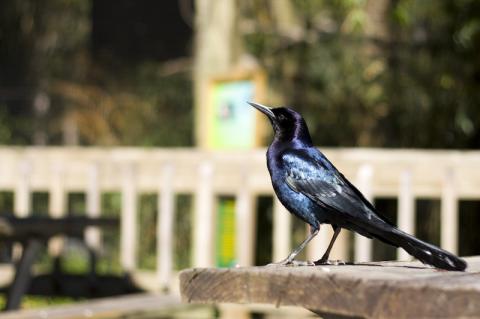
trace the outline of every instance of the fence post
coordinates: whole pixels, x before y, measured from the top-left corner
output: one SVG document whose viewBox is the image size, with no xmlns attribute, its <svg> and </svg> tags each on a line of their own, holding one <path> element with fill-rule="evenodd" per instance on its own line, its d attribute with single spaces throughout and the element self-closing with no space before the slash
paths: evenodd
<svg viewBox="0 0 480 319">
<path fill-rule="evenodd" d="M 372 187 L 373 169 L 370 164 L 363 164 L 359 169 L 357 175 L 357 186 L 367 200 L 372 201 L 373 199 Z M 371 261 L 372 257 L 372 240 L 356 233 L 355 234 L 355 243 L 354 258 L 355 262 L 360 261 Z"/>
<path fill-rule="evenodd" d="M 398 227 L 402 230 L 410 234 L 414 235 L 415 231 L 415 200 L 413 195 L 412 184 L 412 175 L 411 170 L 406 169 L 401 172 L 400 178 L 398 199 L 397 220 Z M 410 260 L 411 256 L 403 249 L 399 248 L 397 250 L 397 260 Z"/>
<path fill-rule="evenodd" d="M 455 178 L 455 173 L 453 168 L 447 168 L 444 174 L 442 189 L 441 208 L 441 247 L 455 254 L 457 253 L 458 247 L 458 205 Z"/>
<path fill-rule="evenodd" d="M 101 202 L 99 184 L 99 167 L 98 163 L 92 163 L 88 168 L 88 183 L 86 197 L 86 215 L 90 218 L 96 218 L 100 217 L 100 212 Z M 84 234 L 87 245 L 91 248 L 97 251 L 101 249 L 101 233 L 98 227 L 91 226 L 86 229 Z"/>
<path fill-rule="evenodd" d="M 237 192 L 235 202 L 235 218 L 236 236 L 235 245 L 237 263 L 242 266 L 250 266 L 254 264 L 255 241 L 255 231 L 256 223 L 255 219 L 254 202 L 252 194 L 249 188 L 249 182 L 247 173 L 244 170 L 242 178 L 242 182 Z"/>
<path fill-rule="evenodd" d="M 49 216 L 53 218 L 59 218 L 65 215 L 66 205 L 66 195 L 64 191 L 63 183 L 64 173 L 64 168 L 61 163 L 57 162 L 53 164 L 52 171 L 52 175 L 50 188 L 49 209 Z M 49 241 L 49 253 L 54 256 L 59 256 L 63 248 L 63 242 L 64 244 L 63 236 L 56 236 Z"/>
<path fill-rule="evenodd" d="M 125 272 L 131 272 L 135 270 L 136 266 L 136 247 L 137 241 L 136 232 L 137 224 L 136 216 L 137 200 L 135 175 L 135 171 L 133 163 L 128 163 L 123 168 L 122 202 L 121 213 L 121 223 L 120 246 L 121 266 Z"/>
<path fill-rule="evenodd" d="M 167 163 L 162 166 L 161 179 L 157 200 L 158 207 L 157 212 L 158 213 L 157 224 L 157 278 L 159 286 L 161 290 L 168 291 L 170 287 L 173 267 L 174 235 L 174 208 L 175 198 L 173 189 L 174 167 L 171 163 Z"/>
<path fill-rule="evenodd" d="M 333 234 L 332 228 L 328 224 L 324 224 L 320 226 L 320 230 L 317 236 L 313 238 L 306 248 L 306 252 L 307 260 L 311 261 L 315 261 L 319 259 L 326 250 L 328 246 L 330 240 Z M 310 232 L 310 226 L 306 224 L 306 233 L 309 234 Z M 335 247 L 340 243 L 337 240 Z"/>
<path fill-rule="evenodd" d="M 14 212 L 15 216 L 20 217 L 26 217 L 30 214 L 31 206 L 30 180 L 30 176 L 32 171 L 32 166 L 31 162 L 26 159 L 20 161 L 18 169 L 19 174 L 15 191 L 14 200 Z"/>
<path fill-rule="evenodd" d="M 195 195 L 194 214 L 193 259 L 193 267 L 210 267 L 214 265 L 213 255 L 214 239 L 214 220 L 215 215 L 214 210 L 213 180 L 213 165 L 209 162 L 202 162 L 199 167 L 199 178 Z"/>
<path fill-rule="evenodd" d="M 274 194 L 273 207 L 273 255 L 272 262 L 279 262 L 287 257 L 291 250 L 291 236 L 292 230 L 291 228 L 292 216 Z"/>
<path fill-rule="evenodd" d="M 14 215 L 21 218 L 28 217 L 31 212 L 31 203 L 30 182 L 30 178 L 32 171 L 32 163 L 26 159 L 21 159 L 18 168 L 18 175 L 17 182 L 14 195 Z M 13 247 L 12 255 L 12 259 L 16 261 L 20 260 L 22 253 L 22 248 L 20 244 L 16 243 Z"/>
</svg>

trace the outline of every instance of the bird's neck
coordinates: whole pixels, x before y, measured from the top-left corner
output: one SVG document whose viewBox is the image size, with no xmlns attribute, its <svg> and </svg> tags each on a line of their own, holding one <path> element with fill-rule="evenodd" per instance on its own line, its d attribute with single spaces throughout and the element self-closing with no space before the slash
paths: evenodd
<svg viewBox="0 0 480 319">
<path fill-rule="evenodd" d="M 313 144 L 306 124 L 302 125 L 296 125 L 289 130 L 275 131 L 274 139 L 268 149 L 267 154 L 267 162 L 269 171 L 272 176 L 275 175 L 276 170 L 271 168 L 275 167 L 278 168 L 282 166 L 282 162 L 281 158 L 285 151 L 295 149 L 303 149 L 308 148 L 313 146 Z"/>
<path fill-rule="evenodd" d="M 289 144 L 290 146 L 309 147 L 313 145 L 309 131 L 307 126 L 304 120 L 300 119 L 292 126 L 275 130 L 274 143 L 277 144 Z"/>
</svg>

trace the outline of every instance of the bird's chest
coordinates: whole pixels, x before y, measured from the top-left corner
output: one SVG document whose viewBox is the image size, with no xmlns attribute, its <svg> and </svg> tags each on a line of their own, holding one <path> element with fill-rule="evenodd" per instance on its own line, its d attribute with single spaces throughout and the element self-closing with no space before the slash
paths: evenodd
<svg viewBox="0 0 480 319">
<path fill-rule="evenodd" d="M 319 220 L 319 207 L 306 196 L 291 189 L 285 181 L 286 176 L 286 172 L 278 167 L 274 169 L 271 168 L 272 163 L 269 163 L 269 168 L 272 181 L 272 185 L 277 196 L 281 203 L 293 214 L 312 225 L 318 225 L 319 221 L 321 223 L 324 221 Z"/>
</svg>

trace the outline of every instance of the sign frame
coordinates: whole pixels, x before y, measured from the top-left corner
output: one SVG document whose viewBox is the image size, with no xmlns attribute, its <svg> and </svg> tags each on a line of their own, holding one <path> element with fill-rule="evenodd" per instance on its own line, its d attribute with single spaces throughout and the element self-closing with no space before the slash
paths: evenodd
<svg viewBox="0 0 480 319">
<path fill-rule="evenodd" d="M 231 148 L 228 148 L 217 147 L 213 142 L 214 127 L 215 123 L 213 118 L 215 110 L 215 101 L 214 94 L 219 85 L 247 81 L 252 83 L 254 87 L 254 95 L 251 102 L 263 103 L 261 102 L 265 100 L 266 92 L 266 77 L 264 72 L 259 69 L 252 70 L 237 70 L 225 75 L 219 75 L 211 78 L 208 84 L 205 113 L 208 114 L 205 119 L 206 123 L 205 144 L 206 148 L 210 150 L 227 150 Z M 259 112 L 255 112 L 254 127 L 254 132 L 252 132 L 254 137 L 251 147 L 242 149 L 249 149 L 262 146 L 266 132 L 266 123 L 264 117 Z M 245 108 L 251 107 L 246 103 L 249 101 L 245 101 Z M 232 147 L 231 149 L 236 149 Z"/>
</svg>

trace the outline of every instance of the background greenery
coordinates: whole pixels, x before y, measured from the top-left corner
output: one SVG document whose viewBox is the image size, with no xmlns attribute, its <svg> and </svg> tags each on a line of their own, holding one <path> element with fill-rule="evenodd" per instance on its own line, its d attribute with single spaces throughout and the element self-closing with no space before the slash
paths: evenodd
<svg viewBox="0 0 480 319">
<path fill-rule="evenodd" d="M 275 103 L 295 106 L 305 114 L 317 145 L 443 148 L 479 148 L 480 56 L 480 2 L 473 0 L 420 1 L 416 0 L 291 0 L 289 8 L 293 21 L 288 25 L 272 10 L 278 3 L 274 1 L 249 0 L 237 2 L 238 35 L 243 41 L 244 51 L 256 57 L 267 72 Z M 193 142 L 193 122 L 191 73 L 193 4 L 183 0 L 166 2 L 121 0 L 115 1 L 50 0 L 46 2 L 3 0 L 0 7 L 0 144 L 53 144 L 74 143 L 92 145 L 192 146 Z M 76 125 L 73 140 L 68 138 L 68 125 Z"/>
<path fill-rule="evenodd" d="M 285 104 L 294 106 L 304 113 L 317 145 L 340 146 L 410 147 L 433 148 L 477 148 L 480 144 L 479 134 L 480 70 L 480 3 L 474 0 L 456 1 L 416 1 L 412 0 L 376 1 L 377 5 L 385 7 L 379 17 L 373 1 L 354 0 L 344 1 L 315 1 L 293 1 L 299 32 L 295 37 L 278 30 L 278 23 L 268 12 L 268 2 L 251 1 L 246 11 L 254 26 L 246 36 L 246 44 L 250 52 L 261 59 L 270 77 L 270 82 L 280 93 Z"/>
</svg>

